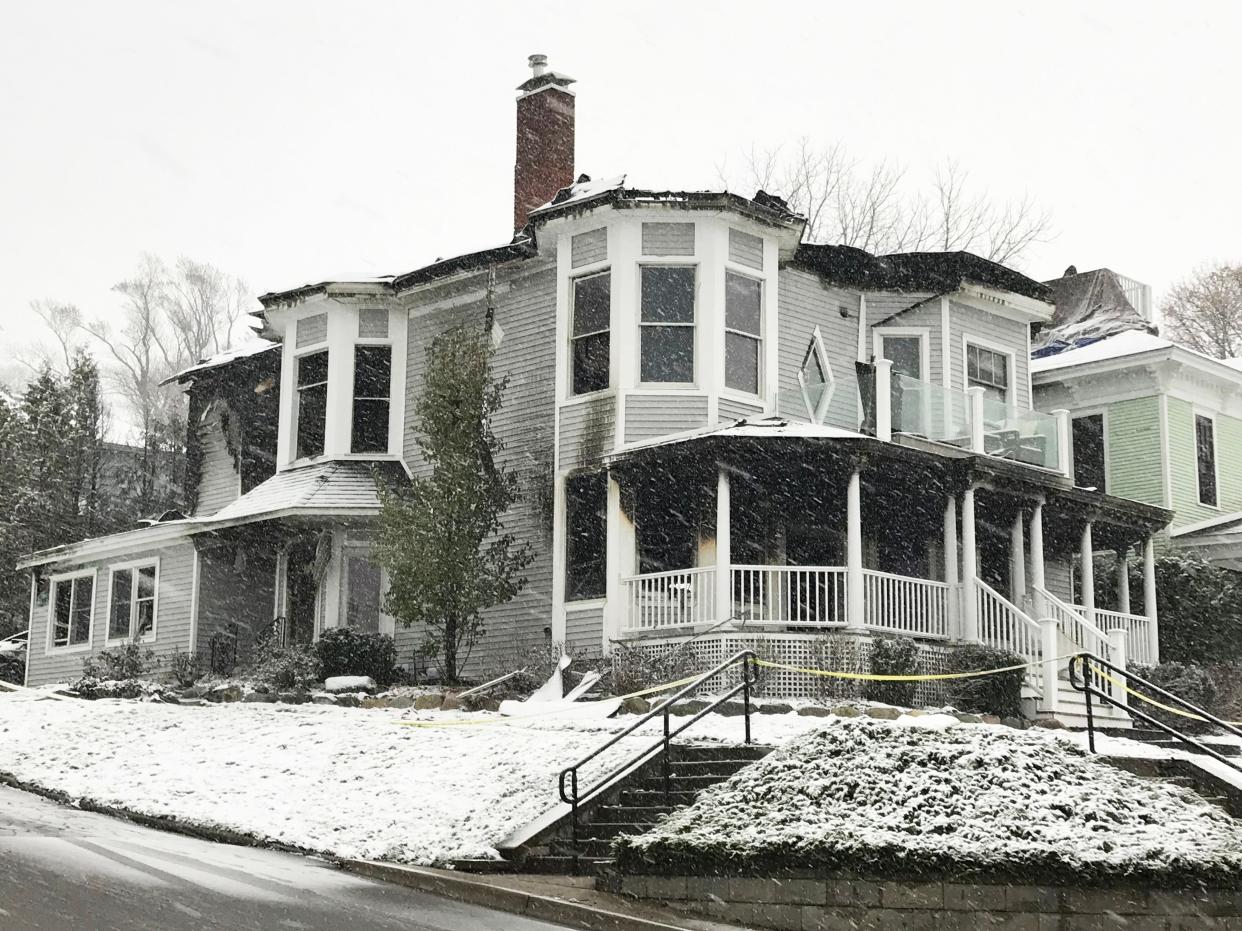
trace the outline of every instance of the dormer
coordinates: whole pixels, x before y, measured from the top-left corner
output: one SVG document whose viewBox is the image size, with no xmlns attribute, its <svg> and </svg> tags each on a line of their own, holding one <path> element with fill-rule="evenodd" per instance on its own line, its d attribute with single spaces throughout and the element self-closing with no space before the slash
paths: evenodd
<svg viewBox="0 0 1242 931">
<path fill-rule="evenodd" d="M 285 469 L 324 459 L 399 459 L 402 450 L 407 314 L 390 299 L 388 282 L 364 283 L 339 282 L 266 297 L 268 324 L 283 336 L 278 468 Z"/>
</svg>

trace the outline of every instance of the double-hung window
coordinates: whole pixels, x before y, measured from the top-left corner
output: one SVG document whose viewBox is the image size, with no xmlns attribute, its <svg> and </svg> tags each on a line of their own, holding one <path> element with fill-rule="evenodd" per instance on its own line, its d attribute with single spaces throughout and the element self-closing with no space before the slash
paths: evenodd
<svg viewBox="0 0 1242 931">
<path fill-rule="evenodd" d="M 603 272 L 573 279 L 573 304 L 571 364 L 571 394 L 578 395 L 608 389 L 610 379 L 610 272 Z"/>
<path fill-rule="evenodd" d="M 157 565 L 153 563 L 137 566 L 114 568 L 111 574 L 108 629 L 107 637 L 108 641 L 149 639 L 154 636 L 156 603 Z"/>
<path fill-rule="evenodd" d="M 760 394 L 762 343 L 762 281 L 729 271 L 726 276 L 725 321 L 725 384 L 728 388 L 752 394 Z"/>
<path fill-rule="evenodd" d="M 1002 403 L 1008 403 L 1010 382 L 1009 371 L 1009 355 L 968 343 L 966 349 L 967 387 L 982 387 L 988 399 Z"/>
<path fill-rule="evenodd" d="M 1218 505 L 1217 473 L 1216 462 L 1216 447 L 1214 433 L 1214 422 L 1212 418 L 1204 415 L 1195 415 L 1196 459 L 1198 494 L 1200 504 L 1214 507 Z"/>
<path fill-rule="evenodd" d="M 52 628 L 51 647 L 58 648 L 89 645 L 91 638 L 91 621 L 93 609 L 95 573 L 90 573 L 73 577 L 58 579 L 53 582 L 52 603 Z"/>
<path fill-rule="evenodd" d="M 323 455 L 325 447 L 329 351 L 325 349 L 297 357 L 297 428 L 296 433 L 297 459 Z"/>
<path fill-rule="evenodd" d="M 391 345 L 357 345 L 354 354 L 354 385 L 352 421 L 351 453 L 387 453 L 389 449 L 389 434 L 392 351 Z"/>
<path fill-rule="evenodd" d="M 640 381 L 648 383 L 692 383 L 695 377 L 694 353 L 695 335 L 695 266 L 647 265 L 641 268 L 640 353 Z"/>
</svg>

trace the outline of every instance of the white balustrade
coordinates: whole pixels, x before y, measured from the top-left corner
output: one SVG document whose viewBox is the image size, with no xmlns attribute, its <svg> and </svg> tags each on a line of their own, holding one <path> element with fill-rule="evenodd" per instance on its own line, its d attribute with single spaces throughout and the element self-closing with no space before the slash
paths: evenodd
<svg viewBox="0 0 1242 931">
<path fill-rule="evenodd" d="M 1127 633 L 1126 648 L 1127 662 L 1143 665 L 1154 665 L 1155 659 L 1152 655 L 1149 619 L 1144 616 L 1103 609 L 1096 607 L 1095 612 L 1097 626 L 1104 631 L 1116 629 L 1125 629 Z M 1086 609 L 1074 604 L 1073 609 L 1080 614 L 1084 614 Z"/>
<path fill-rule="evenodd" d="M 1007 599 L 981 580 L 975 579 L 979 637 L 985 644 L 1014 653 L 1031 662 L 1040 661 L 1042 654 L 1041 630 L 1040 625 Z"/>
<path fill-rule="evenodd" d="M 948 638 L 948 608 L 950 587 L 947 583 L 892 574 L 871 570 L 864 570 L 864 617 L 866 627 L 922 638 Z"/>
<path fill-rule="evenodd" d="M 714 604 L 715 566 L 640 575 L 623 580 L 627 609 L 626 630 L 649 630 L 711 623 L 717 620 Z"/>
<path fill-rule="evenodd" d="M 790 566 L 738 565 L 731 567 L 733 602 L 732 618 L 739 622 L 774 623 L 786 626 L 840 626 L 846 623 L 846 569 L 842 567 L 808 567 Z"/>
</svg>

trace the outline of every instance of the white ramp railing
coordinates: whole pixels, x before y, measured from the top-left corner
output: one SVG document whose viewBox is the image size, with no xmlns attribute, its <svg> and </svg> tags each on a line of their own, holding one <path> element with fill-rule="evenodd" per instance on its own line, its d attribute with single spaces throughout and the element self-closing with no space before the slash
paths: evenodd
<svg viewBox="0 0 1242 931">
<path fill-rule="evenodd" d="M 1040 625 L 1015 605 L 982 580 L 976 579 L 976 599 L 980 640 L 986 644 L 1017 654 L 1030 662 L 1038 662 L 1042 657 Z M 1039 683 L 1038 675 L 1030 675 L 1032 683 Z"/>
</svg>

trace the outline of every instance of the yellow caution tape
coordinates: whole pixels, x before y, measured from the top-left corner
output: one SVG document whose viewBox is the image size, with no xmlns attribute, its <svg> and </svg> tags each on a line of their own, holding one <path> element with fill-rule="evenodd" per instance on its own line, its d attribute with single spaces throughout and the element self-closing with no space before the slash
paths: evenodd
<svg viewBox="0 0 1242 931">
<path fill-rule="evenodd" d="M 1166 705 L 1118 680 L 1111 676 L 1103 670 L 1093 664 L 1088 664 L 1092 672 L 1128 693 L 1141 700 L 1172 714 L 1210 724 L 1216 723 L 1199 715 Z M 1242 721 L 1223 721 L 1232 726 L 1242 726 Z"/>
<path fill-rule="evenodd" d="M 1038 661 L 979 671 L 952 673 L 899 675 L 893 674 L 879 674 L 833 671 L 787 665 L 760 659 L 756 662 L 761 666 L 811 675 L 854 680 L 881 681 L 903 681 L 910 682 L 974 678 L 1036 667 L 1052 662 L 1064 661 L 1077 654 L 1068 654 L 1063 656 Z"/>
</svg>

